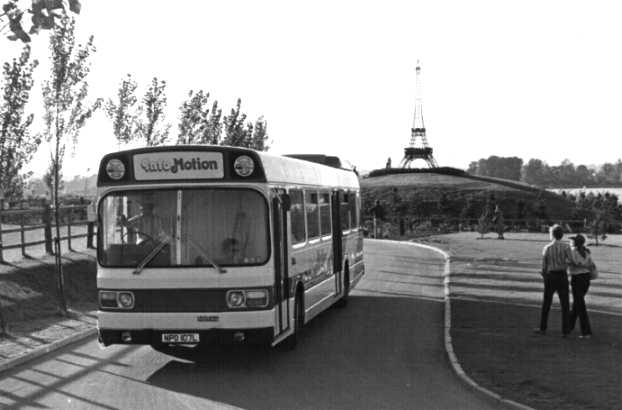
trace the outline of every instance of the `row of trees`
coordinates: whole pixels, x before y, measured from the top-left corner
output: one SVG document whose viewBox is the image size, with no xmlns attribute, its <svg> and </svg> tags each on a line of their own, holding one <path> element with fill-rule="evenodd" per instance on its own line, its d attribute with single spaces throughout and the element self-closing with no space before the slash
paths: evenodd
<svg viewBox="0 0 622 410">
<path fill-rule="evenodd" d="M 247 115 L 241 111 L 241 99 L 237 100 L 236 106 L 230 111 L 229 115 L 224 115 L 216 99 L 210 104 L 209 93 L 203 90 L 190 90 L 186 99 L 179 108 L 179 125 L 176 139 L 171 136 L 171 124 L 166 121 L 167 98 L 165 81 L 154 77 L 143 97 L 139 100 L 136 94 L 137 82 L 133 80 L 129 73 L 120 83 L 116 99 L 109 99 L 105 106 L 106 115 L 112 120 L 112 132 L 120 145 L 137 140 L 148 146 L 155 146 L 169 143 L 176 144 L 207 144 L 241 146 L 263 151 L 268 149 L 267 123 L 263 117 L 259 117 L 254 123 L 247 121 Z"/>
<path fill-rule="evenodd" d="M 62 171 L 65 154 L 75 147 L 82 128 L 97 110 L 103 107 L 112 124 L 112 132 L 120 146 L 133 142 L 149 146 L 167 144 L 216 144 L 248 147 L 259 150 L 268 150 L 267 122 L 260 116 L 254 123 L 247 120 L 247 115 L 242 111 L 240 98 L 227 116 L 216 100 L 210 102 L 208 93 L 202 90 L 190 90 L 186 99 L 179 108 L 179 122 L 176 136 L 166 119 L 167 99 L 166 82 L 155 77 L 140 100 L 136 94 L 137 84 L 129 74 L 121 81 L 116 98 L 88 100 L 89 85 L 87 79 L 90 72 L 90 56 L 96 51 L 93 36 L 84 44 L 77 44 L 74 34 L 75 21 L 67 16 L 58 20 L 50 36 L 51 73 L 49 79 L 43 83 L 44 129 L 42 133 L 34 133 L 30 131 L 34 116 L 25 112 L 34 84 L 33 73 L 38 64 L 38 60 L 32 59 L 30 47 L 26 45 L 19 57 L 3 65 L 2 97 L 0 104 L 0 196 L 16 200 L 23 197 L 24 188 L 30 174 L 23 172 L 23 166 L 29 162 L 43 140 L 50 142 L 52 146 L 49 165 L 43 179 L 54 201 L 62 185 Z"/>
<path fill-rule="evenodd" d="M 541 225 L 564 222 L 571 224 L 574 231 L 588 232 L 595 236 L 609 232 L 620 233 L 622 218 L 622 205 L 615 194 L 582 193 L 575 195 L 564 193 L 560 196 L 550 192 L 542 191 L 538 192 L 513 190 L 496 192 L 482 190 L 478 191 L 444 190 L 436 188 L 420 188 L 416 189 L 383 187 L 384 188 L 368 188 L 362 192 L 363 220 L 374 218 L 400 225 L 400 232 L 405 226 L 432 221 L 440 224 L 457 226 L 459 222 L 468 225 L 473 225 L 484 216 L 492 216 L 497 205 L 505 218 L 505 224 L 518 225 L 522 228 L 540 229 Z"/>
<path fill-rule="evenodd" d="M 31 58 L 31 49 L 27 44 L 19 57 L 3 65 L 2 98 L 0 102 L 0 194 L 0 198 L 20 199 L 23 194 L 24 182 L 30 176 L 22 172 L 23 165 L 29 162 L 43 139 L 51 145 L 49 168 L 43 179 L 52 193 L 56 229 L 55 250 L 60 311 L 66 314 L 67 308 L 63 287 L 63 274 L 60 256 L 60 204 L 59 191 L 61 187 L 63 162 L 68 151 L 75 149 L 81 130 L 96 111 L 103 107 L 112 121 L 113 132 L 120 145 L 138 140 L 148 147 L 166 143 L 189 144 L 205 143 L 235 145 L 267 150 L 267 124 L 263 117 L 252 123 L 242 111 L 240 98 L 228 115 L 224 115 L 217 102 L 209 103 L 209 94 L 201 90 L 189 92 L 187 100 L 180 106 L 180 118 L 177 139 L 170 139 L 171 125 L 166 122 L 166 82 L 155 78 L 140 101 L 136 96 L 137 83 L 128 75 L 121 83 L 117 97 L 105 102 L 103 98 L 90 99 L 88 78 L 91 70 L 90 56 L 96 51 L 92 35 L 85 44 L 78 44 L 74 35 L 75 21 L 64 7 L 57 7 L 54 1 L 41 2 L 33 0 L 33 7 L 43 5 L 50 20 L 42 23 L 36 19 L 37 13 L 33 13 L 33 27 L 30 34 L 35 34 L 38 28 L 49 29 L 50 74 L 42 87 L 44 111 L 42 132 L 37 134 L 30 131 L 34 116 L 25 112 L 34 85 L 33 73 L 39 62 Z M 10 39 L 31 40 L 23 36 L 24 30 L 20 24 L 23 13 L 13 1 L 8 1 L 0 18 L 8 18 L 11 32 Z M 0 311 L 0 325 L 4 322 Z M 80 3 L 69 2 L 75 6 Z"/>
<path fill-rule="evenodd" d="M 523 160 L 517 157 L 505 157 L 491 156 L 470 163 L 468 172 L 473 175 L 495 177 L 519 181 L 545 188 L 586 187 L 622 187 L 622 160 L 612 163 L 605 163 L 595 168 L 584 165 L 575 165 L 567 159 L 557 166 L 551 166 L 539 159 L 531 159 L 524 165 Z"/>
</svg>

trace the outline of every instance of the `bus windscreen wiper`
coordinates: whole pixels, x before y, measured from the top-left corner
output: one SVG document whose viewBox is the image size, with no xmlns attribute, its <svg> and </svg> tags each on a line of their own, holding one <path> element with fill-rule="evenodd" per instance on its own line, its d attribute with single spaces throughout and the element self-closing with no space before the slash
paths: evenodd
<svg viewBox="0 0 622 410">
<path fill-rule="evenodd" d="M 171 238 L 167 235 L 163 240 L 159 241 L 149 254 L 138 264 L 136 268 L 133 272 L 134 275 L 137 275 L 141 273 L 145 266 L 159 254 L 165 246 L 169 244 Z"/>
<path fill-rule="evenodd" d="M 194 247 L 208 262 L 216 268 L 218 272 L 222 274 L 227 272 L 227 270 L 219 266 L 215 261 L 211 259 L 205 250 L 191 238 L 188 238 L 190 245 Z"/>
</svg>

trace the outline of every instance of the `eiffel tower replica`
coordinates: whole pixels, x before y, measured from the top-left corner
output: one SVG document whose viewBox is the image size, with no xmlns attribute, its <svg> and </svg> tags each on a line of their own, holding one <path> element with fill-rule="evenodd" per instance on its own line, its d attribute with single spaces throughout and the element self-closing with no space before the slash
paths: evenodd
<svg viewBox="0 0 622 410">
<path fill-rule="evenodd" d="M 422 111 L 421 84 L 420 76 L 421 68 L 418 60 L 417 62 L 416 71 L 416 99 L 413 123 L 411 130 L 411 137 L 409 146 L 404 149 L 404 156 L 400 164 L 400 168 L 410 168 L 413 161 L 417 159 L 421 159 L 425 160 L 429 168 L 437 168 L 438 166 L 433 156 L 433 150 L 429 145 L 427 140 Z"/>
</svg>

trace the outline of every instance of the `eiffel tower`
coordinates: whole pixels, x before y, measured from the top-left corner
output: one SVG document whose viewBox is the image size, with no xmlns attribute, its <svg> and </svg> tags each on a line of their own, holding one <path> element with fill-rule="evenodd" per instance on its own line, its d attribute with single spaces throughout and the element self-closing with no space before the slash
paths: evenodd
<svg viewBox="0 0 622 410">
<path fill-rule="evenodd" d="M 421 80 L 420 78 L 421 68 L 418 60 L 417 62 L 416 71 L 416 98 L 413 125 L 411 129 L 411 137 L 409 146 L 404 149 L 404 156 L 400 164 L 401 168 L 410 168 L 412 162 L 416 159 L 424 159 L 430 168 L 437 168 L 438 166 L 433 156 L 433 150 L 428 143 L 423 119 L 421 91 Z"/>
</svg>

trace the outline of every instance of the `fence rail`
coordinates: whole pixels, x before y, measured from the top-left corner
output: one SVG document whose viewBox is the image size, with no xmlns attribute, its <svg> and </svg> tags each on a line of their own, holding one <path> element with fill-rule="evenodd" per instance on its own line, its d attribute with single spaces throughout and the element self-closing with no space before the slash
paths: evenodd
<svg viewBox="0 0 622 410">
<path fill-rule="evenodd" d="M 25 209 L 10 209 L 0 210 L 0 264 L 5 262 L 4 250 L 21 249 L 22 258 L 28 256 L 27 249 L 36 246 L 45 245 L 45 254 L 54 255 L 54 242 L 55 238 L 52 233 L 56 227 L 53 216 L 53 209 L 49 206 L 35 208 Z M 87 220 L 87 209 L 90 205 L 81 205 L 64 206 L 59 209 L 60 223 L 59 227 L 64 230 L 59 239 L 65 242 L 68 249 L 73 250 L 72 240 L 86 237 L 86 248 L 93 248 L 96 231 L 95 222 Z M 4 229 L 5 225 L 10 227 Z"/>
</svg>

